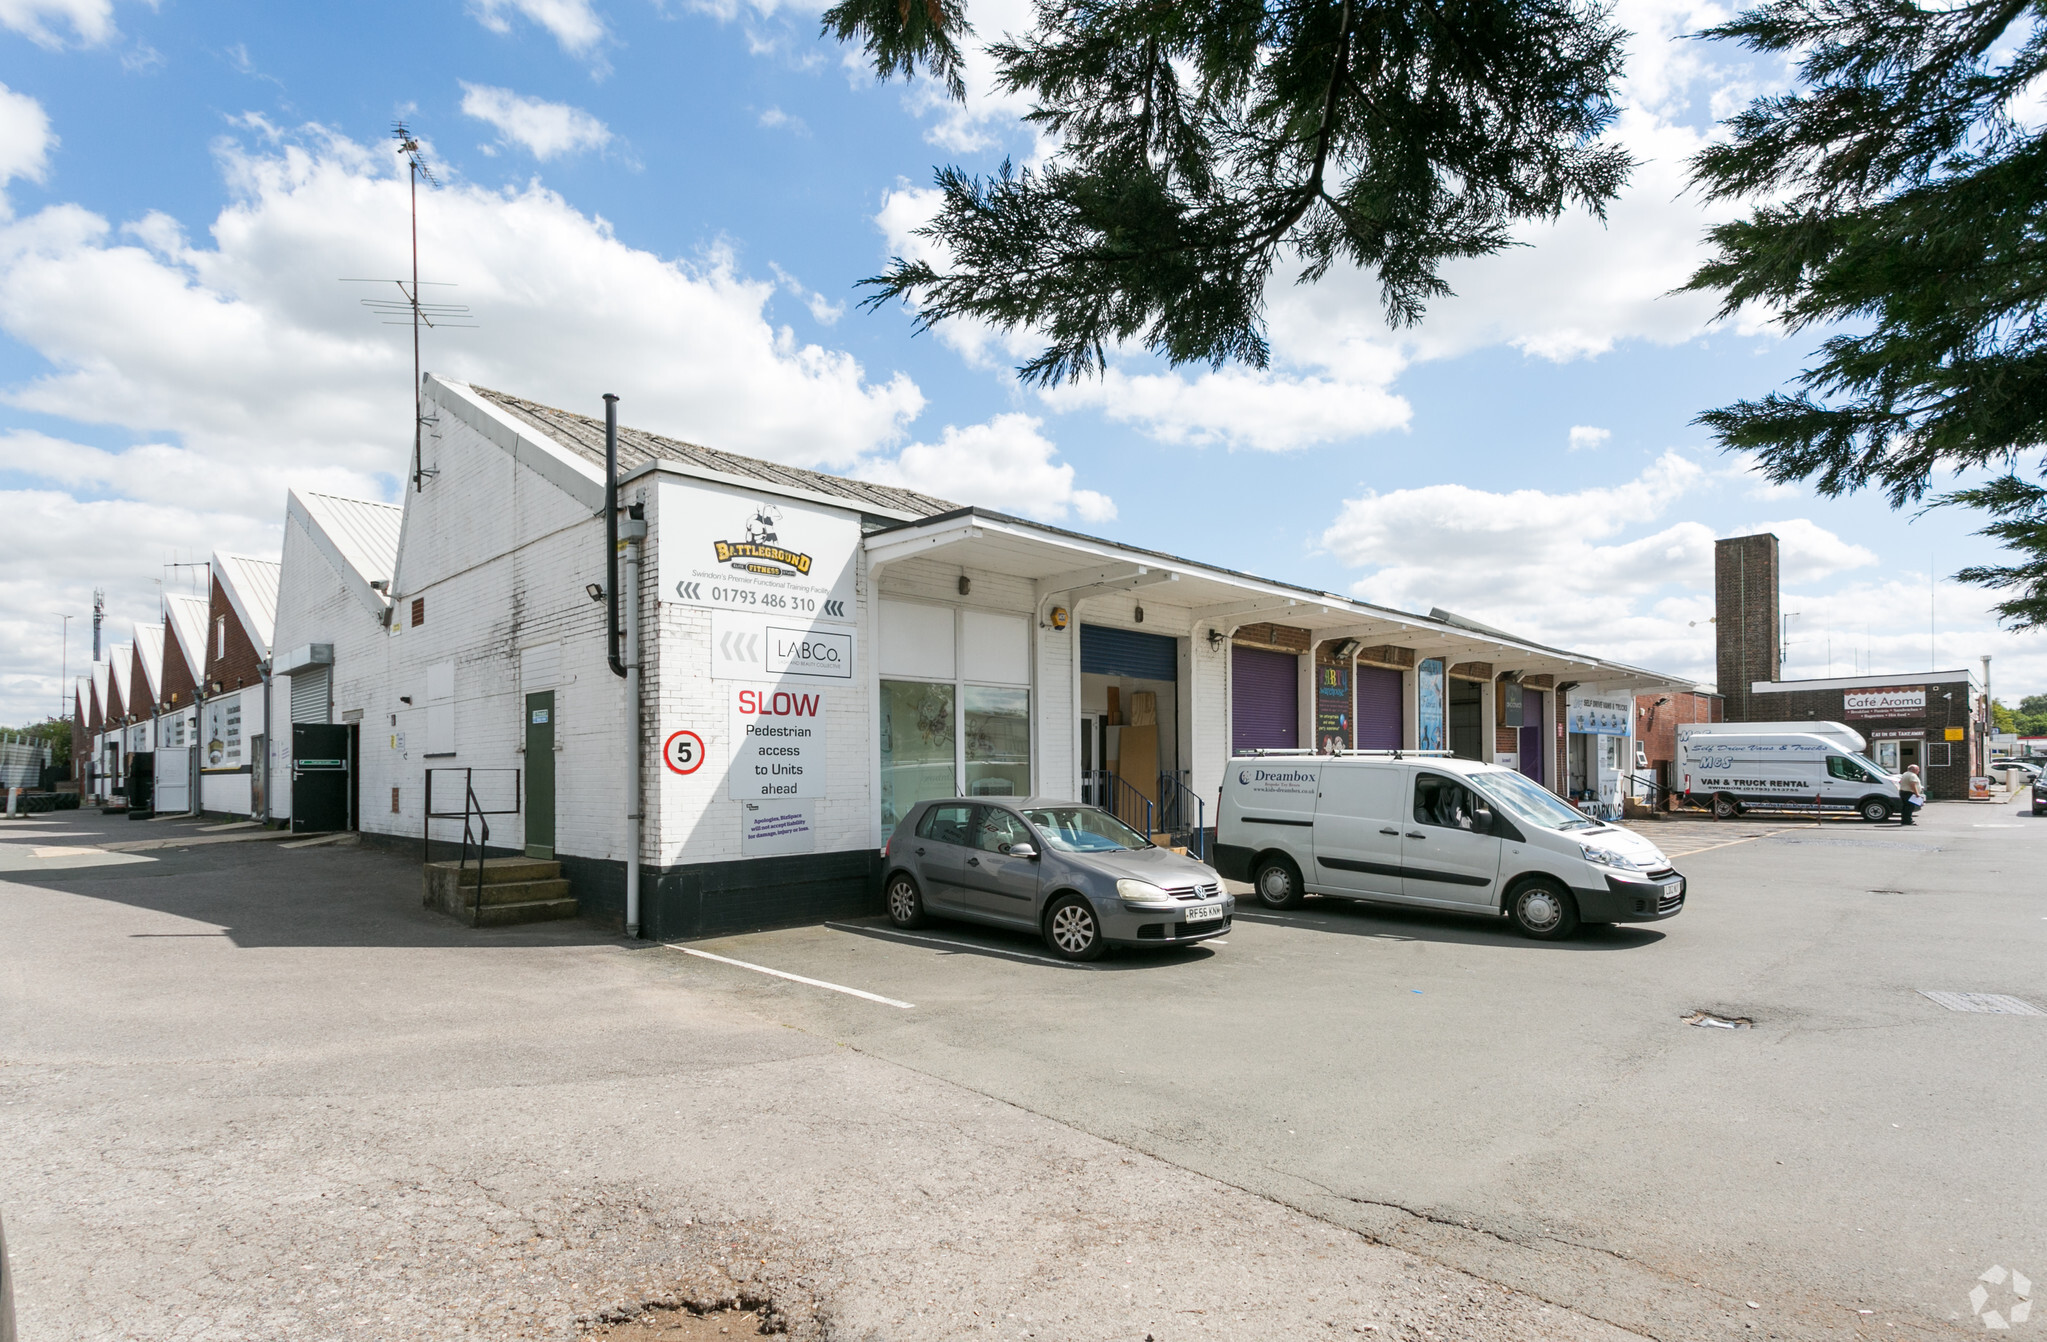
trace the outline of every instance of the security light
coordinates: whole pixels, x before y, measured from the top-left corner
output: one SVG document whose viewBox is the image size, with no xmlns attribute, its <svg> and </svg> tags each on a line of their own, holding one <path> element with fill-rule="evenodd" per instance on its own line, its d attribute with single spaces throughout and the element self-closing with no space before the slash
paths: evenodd
<svg viewBox="0 0 2047 1342">
<path fill-rule="evenodd" d="M 1207 633 L 1207 641 L 1212 650 L 1220 647 L 1224 640 L 1224 636 L 1219 630 L 1212 628 Z"/>
<path fill-rule="evenodd" d="M 586 585 L 586 592 L 593 602 L 602 602 L 606 595 L 602 587 L 593 582 Z"/>
<path fill-rule="evenodd" d="M 969 595 L 971 591 L 971 580 L 967 575 L 961 574 L 958 579 L 957 586 L 958 594 L 964 596 Z"/>
</svg>

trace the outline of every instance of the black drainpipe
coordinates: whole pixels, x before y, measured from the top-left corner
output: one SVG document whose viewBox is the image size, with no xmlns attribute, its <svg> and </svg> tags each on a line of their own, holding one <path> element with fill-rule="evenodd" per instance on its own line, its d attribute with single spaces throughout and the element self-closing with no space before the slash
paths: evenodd
<svg viewBox="0 0 2047 1342">
<path fill-rule="evenodd" d="M 606 393 L 603 397 L 605 404 L 606 493 L 605 499 L 606 537 L 607 652 L 609 665 L 614 674 L 622 678 L 628 674 L 621 655 L 618 556 L 618 478 L 617 395 Z"/>
</svg>

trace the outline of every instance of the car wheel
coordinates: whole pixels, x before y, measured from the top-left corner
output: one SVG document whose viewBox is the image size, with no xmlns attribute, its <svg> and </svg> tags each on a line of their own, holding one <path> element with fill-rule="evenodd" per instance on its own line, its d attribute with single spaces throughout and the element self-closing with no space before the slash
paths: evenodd
<svg viewBox="0 0 2047 1342">
<path fill-rule="evenodd" d="M 1045 941 L 1054 954 L 1068 961 L 1091 961 L 1101 958 L 1106 946 L 1099 919 L 1092 907 L 1082 898 L 1071 894 L 1056 897 L 1046 911 L 1044 926 Z"/>
<path fill-rule="evenodd" d="M 1522 934 L 1535 939 L 1554 940 L 1568 937 L 1579 927 L 1579 921 L 1575 901 L 1568 891 L 1547 881 L 1535 881 L 1522 886 L 1513 897 L 1509 912 Z"/>
<path fill-rule="evenodd" d="M 1733 797 L 1722 794 L 1713 797 L 1713 813 L 1716 819 L 1725 820 L 1736 818 L 1741 812 L 1741 806 Z"/>
<path fill-rule="evenodd" d="M 1299 908 L 1304 898 L 1300 874 L 1294 864 L 1286 857 L 1272 857 L 1264 861 L 1253 874 L 1253 883 L 1257 898 L 1263 906 L 1273 909 Z"/>
<path fill-rule="evenodd" d="M 887 913 L 892 924 L 898 928 L 913 929 L 924 925 L 926 918 L 920 892 L 914 880 L 905 873 L 897 873 L 889 881 L 886 893 Z"/>
<path fill-rule="evenodd" d="M 1880 798 L 1867 798 L 1859 806 L 1860 815 L 1866 821 L 1872 823 L 1882 822 L 1890 817 L 1892 809 L 1889 803 Z"/>
</svg>

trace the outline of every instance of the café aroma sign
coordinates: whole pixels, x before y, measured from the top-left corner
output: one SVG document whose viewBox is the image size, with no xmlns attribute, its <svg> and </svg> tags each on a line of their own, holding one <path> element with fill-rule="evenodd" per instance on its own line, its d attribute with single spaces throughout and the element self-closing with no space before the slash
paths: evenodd
<svg viewBox="0 0 2047 1342">
<path fill-rule="evenodd" d="M 1926 688 L 1922 685 L 1844 691 L 1844 718 L 1852 720 L 1923 718 L 1926 710 Z"/>
</svg>

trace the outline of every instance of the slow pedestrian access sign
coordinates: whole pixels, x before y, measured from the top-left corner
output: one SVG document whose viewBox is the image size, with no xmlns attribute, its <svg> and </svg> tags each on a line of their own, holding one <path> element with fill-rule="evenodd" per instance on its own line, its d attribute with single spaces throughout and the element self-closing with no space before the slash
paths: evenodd
<svg viewBox="0 0 2047 1342">
<path fill-rule="evenodd" d="M 732 761 L 728 773 L 728 796 L 735 800 L 784 800 L 825 796 L 826 788 L 825 693 L 817 689 L 780 689 L 765 686 L 734 689 L 731 700 Z"/>
</svg>

